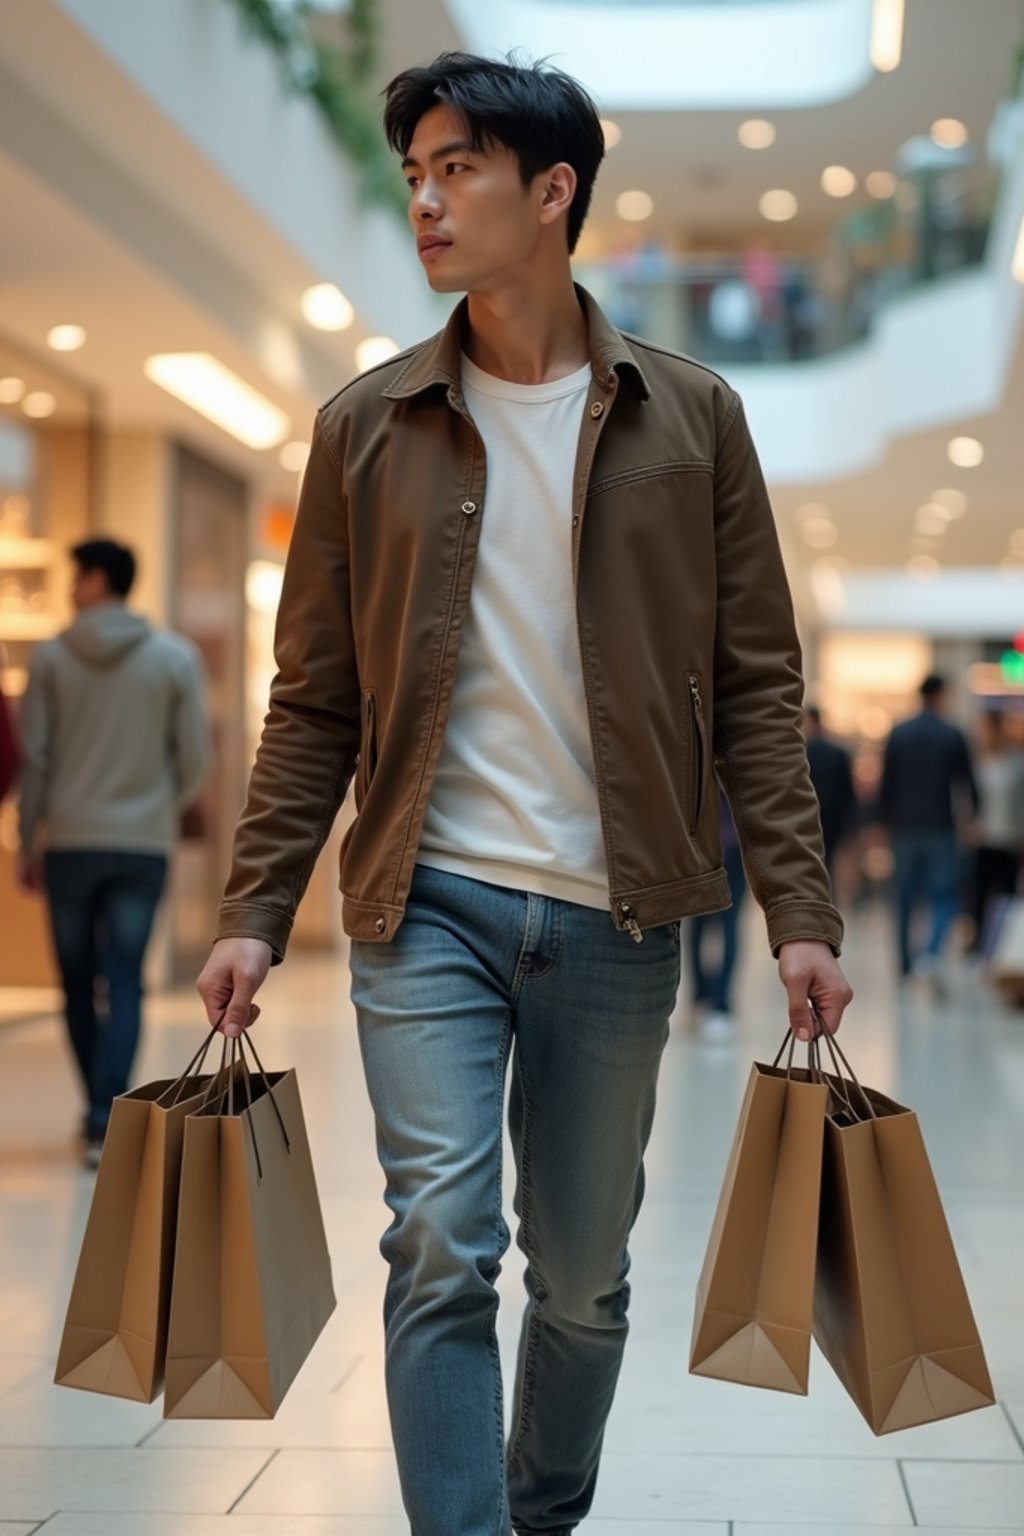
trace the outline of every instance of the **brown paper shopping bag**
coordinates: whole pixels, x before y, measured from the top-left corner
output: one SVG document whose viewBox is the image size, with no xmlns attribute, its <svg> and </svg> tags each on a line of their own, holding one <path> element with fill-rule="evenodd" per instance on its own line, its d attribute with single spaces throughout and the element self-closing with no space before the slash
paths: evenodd
<svg viewBox="0 0 1024 1536">
<path fill-rule="evenodd" d="M 164 1415 L 169 1418 L 272 1418 L 335 1306 L 330 1262 L 295 1071 L 264 1073 L 262 1067 L 239 1087 L 232 1086 L 224 1100 L 193 1115 L 186 1122 L 168 1339 Z"/>
<path fill-rule="evenodd" d="M 213 1034 L 179 1079 L 152 1082 L 115 1098 L 63 1330 L 55 1378 L 57 1384 L 150 1403 L 162 1386 L 183 1132 L 187 1114 L 198 1108 L 213 1079 L 197 1076 Z"/>
<path fill-rule="evenodd" d="M 791 1044 L 789 1066 L 760 1064 L 752 1067 L 699 1282 L 690 1356 L 691 1373 L 789 1392 L 806 1393 L 813 1303 L 822 1142 L 827 1092 L 816 1069 L 793 1069 Z"/>
<path fill-rule="evenodd" d="M 916 1115 L 880 1093 L 860 1087 L 839 1051 L 844 1074 L 828 1078 L 836 1096 L 826 1122 L 814 1324 L 815 1340 L 874 1432 L 882 1434 L 988 1406 L 995 1400 L 984 1354 Z"/>
</svg>

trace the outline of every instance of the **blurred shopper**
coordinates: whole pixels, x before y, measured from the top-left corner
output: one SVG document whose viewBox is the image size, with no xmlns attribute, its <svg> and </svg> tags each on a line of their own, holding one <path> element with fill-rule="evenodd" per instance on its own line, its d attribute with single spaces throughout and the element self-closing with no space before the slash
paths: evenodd
<svg viewBox="0 0 1024 1536">
<path fill-rule="evenodd" d="M 824 730 L 820 709 L 814 705 L 806 705 L 804 712 L 804 730 L 811 781 L 818 798 L 826 866 L 831 880 L 834 873 L 834 863 L 837 850 L 856 830 L 859 812 L 859 805 L 853 782 L 851 755 L 847 750 L 828 736 Z"/>
<path fill-rule="evenodd" d="M 702 1038 L 711 1042 L 728 1041 L 733 1035 L 735 1027 L 732 1006 L 732 984 L 739 953 L 740 915 L 747 888 L 738 835 L 726 796 L 719 791 L 720 833 L 724 867 L 729 885 L 731 905 L 718 913 L 697 915 L 689 921 L 689 947 L 693 1001 L 696 1009 L 705 1010 L 698 1026 Z M 719 947 L 715 959 L 709 964 L 706 952 L 708 939 L 718 940 Z"/>
<path fill-rule="evenodd" d="M 237 840 L 216 946 L 199 983 L 212 1023 L 236 1036 L 255 1019 L 255 991 L 285 950 L 297 900 L 351 779 L 359 812 L 343 851 L 342 883 L 356 1017 L 393 1222 L 387 1231 L 386 1368 L 391 1420 L 406 1509 L 416 1536 L 492 1536 L 501 1530 L 568 1532 L 587 1515 L 626 1336 L 628 1235 L 640 1204 L 658 1069 L 679 984 L 679 919 L 727 904 L 713 763 L 720 759 L 799 1037 L 837 1025 L 851 993 L 836 960 L 842 921 L 830 901 L 799 719 L 799 651 L 770 506 L 737 395 L 710 371 L 614 329 L 590 296 L 573 285 L 570 264 L 605 145 L 596 109 L 578 84 L 556 70 L 449 55 L 397 77 L 387 90 L 386 133 L 403 160 L 419 257 L 435 292 L 467 292 L 442 333 L 351 382 L 319 412 L 287 566 L 277 629 L 278 674 Z M 501 1216 L 502 1085 L 513 1050 L 510 1121 L 530 1297 L 514 1390 L 511 1441 L 504 1455 L 495 1280 L 510 1237 Z"/>
<path fill-rule="evenodd" d="M 946 991 L 940 962 L 948 932 L 957 912 L 959 883 L 957 821 L 968 807 L 972 815 L 980 803 L 965 733 L 944 718 L 947 694 L 944 678 L 931 673 L 921 684 L 922 708 L 918 714 L 894 727 L 886 744 L 880 790 L 879 816 L 889 835 L 894 859 L 898 957 L 902 978 L 916 971 L 928 978 L 939 995 Z M 916 910 L 923 905 L 930 910 L 930 935 L 923 950 L 915 952 L 911 932 Z"/>
<path fill-rule="evenodd" d="M 1004 715 L 999 711 L 989 711 L 981 716 L 975 769 L 980 799 L 973 870 L 973 913 L 975 928 L 972 948 L 975 953 L 982 949 L 989 907 L 995 897 L 1016 894 L 1021 856 L 1024 845 L 1024 754 L 1008 735 Z"/>
<path fill-rule="evenodd" d="M 210 752 L 200 664 L 192 646 L 179 636 L 159 631 L 125 605 L 137 568 L 131 550 L 109 539 L 93 539 L 74 547 L 72 601 L 77 614 L 69 629 L 34 649 L 22 714 L 25 760 L 20 802 L 21 852 L 18 883 L 27 891 L 45 891 L 66 1003 L 67 1030 L 89 1105 L 84 1123 L 87 1164 L 97 1162 L 113 1098 L 126 1089 L 139 1037 L 143 962 L 182 809 L 193 800 L 207 770 Z M 98 1007 L 97 980 L 105 984 L 103 1009 Z"/>
<path fill-rule="evenodd" d="M 22 757 L 18 730 L 10 702 L 4 694 L 0 681 L 0 804 L 15 785 L 21 765 Z"/>
</svg>

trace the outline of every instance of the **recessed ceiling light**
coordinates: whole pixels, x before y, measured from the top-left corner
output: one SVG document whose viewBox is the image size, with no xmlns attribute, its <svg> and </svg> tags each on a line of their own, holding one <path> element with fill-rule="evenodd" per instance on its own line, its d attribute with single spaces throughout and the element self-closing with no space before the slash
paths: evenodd
<svg viewBox="0 0 1024 1536">
<path fill-rule="evenodd" d="M 646 192 L 641 190 L 629 190 L 620 194 L 616 200 L 616 212 L 621 219 L 630 222 L 640 222 L 646 220 L 652 215 L 654 206 L 652 197 Z"/>
<path fill-rule="evenodd" d="M 251 448 L 264 449 L 276 446 L 286 437 L 291 422 L 286 414 L 212 355 L 201 353 L 153 355 L 144 364 L 145 375 L 166 391 Z"/>
<path fill-rule="evenodd" d="M 56 398 L 52 393 L 44 391 L 36 391 L 25 395 L 21 403 L 22 409 L 27 416 L 36 419 L 43 419 L 52 415 L 56 408 Z"/>
<path fill-rule="evenodd" d="M 7 376 L 0 379 L 0 404 L 15 404 L 23 398 L 26 386 L 23 380 L 14 376 Z"/>
<path fill-rule="evenodd" d="M 825 168 L 821 177 L 821 185 L 823 189 L 829 196 L 840 198 L 850 196 L 857 187 L 857 177 L 849 168 L 838 165 L 832 165 Z"/>
<path fill-rule="evenodd" d="M 906 564 L 907 573 L 914 579 L 923 581 L 932 580 L 939 574 L 941 568 L 940 563 L 933 555 L 925 554 L 919 554 L 911 557 Z"/>
<path fill-rule="evenodd" d="M 1021 222 L 1015 245 L 1011 269 L 1013 277 L 1020 283 L 1024 284 L 1024 215 Z"/>
<path fill-rule="evenodd" d="M 877 199 L 887 199 L 894 194 L 896 187 L 896 178 L 892 173 L 882 170 L 869 172 L 865 179 L 865 188 L 871 196 Z"/>
<path fill-rule="evenodd" d="M 354 321 L 354 309 L 350 302 L 334 284 L 329 282 L 315 285 L 306 290 L 302 298 L 302 310 L 307 321 L 316 329 L 327 331 L 339 331 L 347 329 Z"/>
<path fill-rule="evenodd" d="M 305 468 L 310 450 L 310 443 L 302 441 L 287 442 L 279 451 L 279 461 L 282 467 L 290 472 L 301 473 Z"/>
<path fill-rule="evenodd" d="M 811 548 L 823 550 L 833 547 L 838 541 L 839 537 L 838 529 L 830 519 L 824 518 L 811 518 L 803 523 L 801 530 L 804 539 Z"/>
<path fill-rule="evenodd" d="M 386 361 L 400 350 L 397 342 L 386 336 L 378 336 L 365 339 L 356 347 L 356 359 L 358 371 L 363 372 Z"/>
<path fill-rule="evenodd" d="M 947 452 L 950 462 L 958 467 L 967 468 L 978 467 L 984 458 L 984 447 L 976 438 L 965 436 L 953 437 L 947 445 Z"/>
<path fill-rule="evenodd" d="M 915 528 L 918 533 L 929 538 L 940 537 L 948 531 L 949 523 L 949 516 L 945 509 L 937 504 L 934 506 L 926 505 L 918 509 L 915 515 Z"/>
<path fill-rule="evenodd" d="M 275 561 L 257 560 L 250 563 L 246 569 L 245 584 L 246 599 L 248 606 L 256 612 L 272 618 L 276 614 L 282 591 L 284 567 Z"/>
<path fill-rule="evenodd" d="M 773 189 L 764 193 L 759 201 L 759 210 L 765 219 L 775 222 L 785 222 L 795 217 L 798 209 L 797 199 L 792 192 L 784 189 Z"/>
<path fill-rule="evenodd" d="M 959 148 L 967 142 L 968 136 L 967 128 L 962 121 L 951 118 L 944 118 L 935 121 L 931 127 L 931 136 L 934 142 L 941 147 L 952 149 Z"/>
<path fill-rule="evenodd" d="M 932 492 L 928 504 L 943 506 L 950 518 L 957 519 L 964 516 L 968 507 L 968 500 L 965 494 L 957 488 L 942 488 Z"/>
<path fill-rule="evenodd" d="M 52 328 L 47 334 L 47 342 L 51 349 L 61 352 L 72 352 L 78 350 L 86 343 L 86 332 L 83 327 L 73 324 L 62 324 Z"/>
<path fill-rule="evenodd" d="M 774 125 L 766 119 L 748 119 L 740 124 L 737 130 L 737 137 L 743 146 L 753 150 L 760 150 L 771 146 L 776 141 L 777 133 Z"/>
<path fill-rule="evenodd" d="M 622 136 L 622 131 L 619 125 L 612 120 L 602 118 L 600 122 L 606 150 L 611 150 L 620 143 Z"/>
<path fill-rule="evenodd" d="M 891 72 L 897 68 L 901 60 L 904 17 L 904 0 L 874 0 L 870 40 L 870 59 L 875 68 L 883 72 Z"/>
</svg>

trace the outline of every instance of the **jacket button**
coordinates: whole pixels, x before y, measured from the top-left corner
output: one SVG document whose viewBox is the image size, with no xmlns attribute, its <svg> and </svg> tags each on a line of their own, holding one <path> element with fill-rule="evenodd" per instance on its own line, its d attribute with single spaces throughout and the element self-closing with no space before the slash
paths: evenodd
<svg viewBox="0 0 1024 1536">
<path fill-rule="evenodd" d="M 590 412 L 591 416 L 595 419 L 599 418 L 603 415 L 605 407 L 602 402 L 596 401 L 591 405 Z"/>
<path fill-rule="evenodd" d="M 384 916 L 379 916 L 375 923 L 376 932 L 381 934 L 385 932 L 386 928 L 386 920 Z"/>
<path fill-rule="evenodd" d="M 471 500 L 467 500 L 462 505 L 462 512 L 468 516 L 475 513 L 477 509 L 477 504 Z"/>
</svg>

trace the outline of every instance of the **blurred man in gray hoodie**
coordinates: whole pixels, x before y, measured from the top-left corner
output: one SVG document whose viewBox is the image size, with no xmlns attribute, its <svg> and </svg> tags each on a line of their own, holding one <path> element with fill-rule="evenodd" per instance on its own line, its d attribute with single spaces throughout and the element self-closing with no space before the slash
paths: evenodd
<svg viewBox="0 0 1024 1536">
<path fill-rule="evenodd" d="M 68 1034 L 87 1094 L 86 1163 L 96 1165 L 113 1099 L 126 1088 L 139 1037 L 143 962 L 182 810 L 194 800 L 209 766 L 210 746 L 203 705 L 203 676 L 197 652 L 184 638 L 156 629 L 125 605 L 137 569 L 132 551 L 110 539 L 93 539 L 72 548 L 74 621 L 62 634 L 35 647 L 22 711 L 24 766 L 21 783 L 19 883 L 24 890 L 46 892 L 65 997 Z M 106 999 L 102 1015 L 97 1012 L 96 978 L 105 981 Z"/>
</svg>

